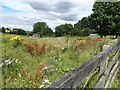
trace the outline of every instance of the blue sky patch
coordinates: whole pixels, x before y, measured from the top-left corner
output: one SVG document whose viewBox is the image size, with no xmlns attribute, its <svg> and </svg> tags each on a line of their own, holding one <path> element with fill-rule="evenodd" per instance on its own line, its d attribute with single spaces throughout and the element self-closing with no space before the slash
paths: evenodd
<svg viewBox="0 0 120 90">
<path fill-rule="evenodd" d="M 9 13 L 13 13 L 20 12 L 20 11 L 10 8 L 6 6 L 2 5 L 2 10 L 5 12 Z"/>
</svg>

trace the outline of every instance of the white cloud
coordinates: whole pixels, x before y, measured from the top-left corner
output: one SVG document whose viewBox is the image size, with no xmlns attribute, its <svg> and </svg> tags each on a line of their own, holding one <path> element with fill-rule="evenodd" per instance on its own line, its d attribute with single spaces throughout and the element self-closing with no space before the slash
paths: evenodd
<svg viewBox="0 0 120 90">
<path fill-rule="evenodd" d="M 68 23 L 74 24 L 75 23 L 83 17 L 90 15 L 92 12 L 92 6 L 94 2 L 94 0 L 61 0 L 50 0 L 52 1 L 46 0 L 34 0 L 34 3 L 33 0 L 4 0 L 2 4 L 3 5 L 19 12 L 12 12 L 12 13 L 5 11 L 2 12 L 2 25 L 6 27 L 15 28 L 22 28 L 28 30 L 32 30 L 32 25 L 38 21 L 42 21 L 47 22 L 48 26 L 53 29 L 58 25 Z M 30 3 L 31 1 L 31 5 Z M 35 3 L 36 2 L 38 3 Z M 64 4 L 66 5 L 63 5 Z"/>
<path fill-rule="evenodd" d="M 2 0 L 2 5 L 4 5 L 15 10 L 25 12 L 31 11 L 31 12 L 35 10 L 28 4 L 24 2 L 24 3 L 19 0 L 15 1 L 17 0 L 4 0 L 3 2 Z"/>
</svg>

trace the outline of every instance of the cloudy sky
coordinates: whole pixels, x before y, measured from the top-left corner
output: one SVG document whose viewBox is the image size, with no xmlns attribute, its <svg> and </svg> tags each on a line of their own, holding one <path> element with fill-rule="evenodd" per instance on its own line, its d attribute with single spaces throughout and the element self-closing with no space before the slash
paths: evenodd
<svg viewBox="0 0 120 90">
<path fill-rule="evenodd" d="M 2 11 L 0 12 L 0 16 L 2 16 L 2 23 L 0 27 L 5 26 L 3 27 L 8 27 L 12 29 L 13 28 L 21 28 L 29 31 L 33 29 L 34 22 L 35 23 L 39 21 L 47 22 L 47 25 L 54 30 L 55 27 L 61 24 L 70 23 L 74 25 L 74 23 L 78 22 L 81 18 L 90 15 L 92 12 L 92 7 L 94 3 L 94 0 L 33 0 L 2 0 Z"/>
</svg>

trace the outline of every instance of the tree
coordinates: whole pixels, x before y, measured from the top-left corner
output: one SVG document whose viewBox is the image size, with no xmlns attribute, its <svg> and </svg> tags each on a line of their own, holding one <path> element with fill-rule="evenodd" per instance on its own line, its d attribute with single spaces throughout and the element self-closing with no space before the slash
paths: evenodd
<svg viewBox="0 0 120 90">
<path fill-rule="evenodd" d="M 27 35 L 27 36 L 31 36 L 35 34 L 31 31 L 26 31 Z"/>
<path fill-rule="evenodd" d="M 86 28 L 90 28 L 90 22 L 88 18 L 89 17 L 84 17 L 75 24 L 74 25 L 74 33 L 72 34 L 76 35 L 79 35 L 79 37 L 82 33 L 82 31 L 80 31 Z"/>
<path fill-rule="evenodd" d="M 18 29 L 17 32 L 18 30 L 18 35 L 27 35 L 26 31 L 22 29 Z"/>
<path fill-rule="evenodd" d="M 60 25 L 55 28 L 55 36 L 61 36 L 72 35 L 73 30 L 73 26 L 70 24 L 66 24 L 68 23 Z"/>
<path fill-rule="evenodd" d="M 6 28 L 2 27 L 2 32 L 5 33 L 5 29 Z"/>
<path fill-rule="evenodd" d="M 93 29 L 95 29 L 98 34 L 102 37 L 102 36 L 111 35 L 118 35 L 120 31 L 120 29 L 118 25 L 119 25 L 120 19 L 120 1 L 116 2 L 95 2 L 93 6 L 93 12 L 90 16 L 89 20 L 91 21 L 90 25 L 91 25 Z"/>
<path fill-rule="evenodd" d="M 88 28 L 83 28 L 85 29 L 81 30 L 80 35 L 83 36 L 89 36 L 91 32 L 92 31 Z"/>
<path fill-rule="evenodd" d="M 53 36 L 54 34 L 54 33 L 51 28 L 48 27 L 44 32 L 45 34 L 43 35 L 48 36 Z"/>
<path fill-rule="evenodd" d="M 33 33 L 34 33 L 40 34 L 41 38 L 43 36 L 49 36 L 53 35 L 53 30 L 52 32 L 51 28 L 49 28 L 47 24 L 44 22 L 38 22 L 34 24 L 33 27 Z"/>
<path fill-rule="evenodd" d="M 2 32 L 2 28 L 0 26 L 0 32 Z"/>
<path fill-rule="evenodd" d="M 27 35 L 27 32 L 25 30 L 21 29 L 13 28 L 13 31 L 12 29 L 11 34 L 15 34 L 22 35 Z"/>
<path fill-rule="evenodd" d="M 74 26 L 75 29 L 81 30 L 85 28 L 89 28 L 90 27 L 90 23 L 88 17 L 83 17 L 82 19 L 77 22 Z"/>
</svg>

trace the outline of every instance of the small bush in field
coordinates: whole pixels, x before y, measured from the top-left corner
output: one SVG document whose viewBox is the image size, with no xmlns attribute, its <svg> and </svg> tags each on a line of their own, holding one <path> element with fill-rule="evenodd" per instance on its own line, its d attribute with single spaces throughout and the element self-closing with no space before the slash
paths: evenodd
<svg viewBox="0 0 120 90">
<path fill-rule="evenodd" d="M 38 46 L 40 45 L 36 42 L 33 44 L 25 44 L 25 47 L 30 54 L 31 56 L 40 55 L 44 54 L 46 51 L 46 43 L 44 42 L 43 41 L 42 46 Z"/>
<path fill-rule="evenodd" d="M 9 34 L 10 32 L 10 30 L 4 30 L 6 31 L 4 32 Z"/>
<path fill-rule="evenodd" d="M 20 36 L 16 36 L 9 39 L 12 41 L 13 41 L 13 46 L 16 47 L 17 47 L 22 44 L 22 41 L 24 39 Z"/>
</svg>

